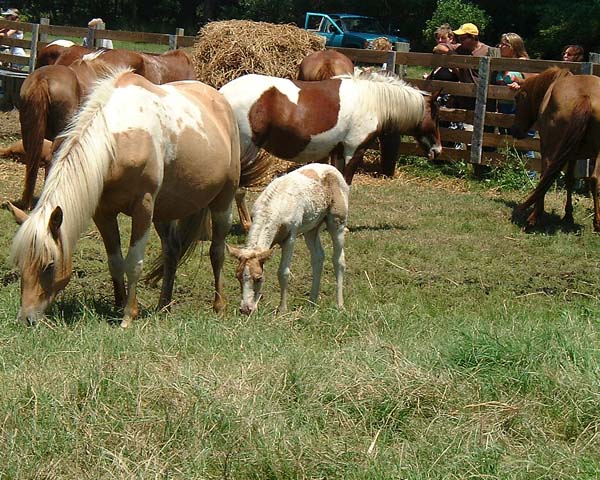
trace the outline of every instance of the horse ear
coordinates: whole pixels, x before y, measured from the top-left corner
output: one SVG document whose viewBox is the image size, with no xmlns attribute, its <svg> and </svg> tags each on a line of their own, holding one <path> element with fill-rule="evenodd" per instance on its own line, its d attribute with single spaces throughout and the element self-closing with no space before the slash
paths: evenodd
<svg viewBox="0 0 600 480">
<path fill-rule="evenodd" d="M 7 202 L 5 205 L 7 209 L 11 212 L 17 224 L 20 225 L 24 223 L 29 217 L 27 213 L 17 207 L 10 202 Z"/>
<path fill-rule="evenodd" d="M 226 248 L 228 253 L 233 257 L 237 259 L 240 259 L 241 257 L 241 253 L 240 249 L 237 248 L 229 245 L 230 244 L 226 244 Z"/>
<path fill-rule="evenodd" d="M 63 221 L 63 212 L 60 206 L 57 206 L 52 213 L 50 217 L 48 227 L 52 236 L 56 241 L 59 237 L 60 229 Z"/>
<path fill-rule="evenodd" d="M 271 248 L 266 250 L 261 251 L 257 256 L 257 257 L 260 262 L 264 262 L 269 259 L 273 254 L 275 250 L 275 246 Z"/>
</svg>

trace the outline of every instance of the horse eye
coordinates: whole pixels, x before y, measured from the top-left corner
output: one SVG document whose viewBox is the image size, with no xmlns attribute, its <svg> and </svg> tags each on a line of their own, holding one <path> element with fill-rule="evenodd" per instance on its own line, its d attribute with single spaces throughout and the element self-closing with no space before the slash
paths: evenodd
<svg viewBox="0 0 600 480">
<path fill-rule="evenodd" d="M 51 262 L 49 263 L 43 267 L 43 273 L 47 273 L 53 270 L 55 266 L 54 262 Z"/>
</svg>

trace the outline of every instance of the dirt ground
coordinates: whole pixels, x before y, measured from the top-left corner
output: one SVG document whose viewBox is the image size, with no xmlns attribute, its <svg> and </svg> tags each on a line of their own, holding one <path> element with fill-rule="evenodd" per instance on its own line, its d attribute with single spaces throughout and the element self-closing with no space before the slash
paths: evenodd
<svg viewBox="0 0 600 480">
<path fill-rule="evenodd" d="M 14 109 L 8 112 L 0 112 L 0 142 L 2 145 L 6 145 L 20 138 L 21 134 L 20 131 L 20 127 L 18 111 Z"/>
</svg>

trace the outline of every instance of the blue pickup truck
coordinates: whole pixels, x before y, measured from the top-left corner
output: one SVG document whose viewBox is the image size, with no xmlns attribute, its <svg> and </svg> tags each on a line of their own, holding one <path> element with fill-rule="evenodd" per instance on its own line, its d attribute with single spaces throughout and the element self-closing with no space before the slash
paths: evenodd
<svg viewBox="0 0 600 480">
<path fill-rule="evenodd" d="M 307 12 L 305 19 L 305 29 L 314 32 L 326 38 L 326 46 L 352 48 L 369 48 L 373 40 L 380 37 L 384 37 L 394 44 L 397 42 L 409 42 L 405 38 L 386 33 L 380 23 L 375 18 L 366 16 L 351 14 L 327 14 L 311 12 Z"/>
</svg>

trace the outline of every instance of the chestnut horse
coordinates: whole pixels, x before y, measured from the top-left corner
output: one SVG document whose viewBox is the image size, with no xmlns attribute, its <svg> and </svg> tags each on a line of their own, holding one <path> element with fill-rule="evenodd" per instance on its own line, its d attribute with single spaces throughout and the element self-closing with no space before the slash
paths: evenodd
<svg viewBox="0 0 600 480">
<path fill-rule="evenodd" d="M 514 124 L 511 128 L 511 133 L 518 138 L 523 138 L 534 123 L 537 122 L 540 137 L 542 161 L 542 173 L 538 185 L 526 200 L 520 206 L 521 210 L 535 204 L 534 209 L 528 217 L 526 229 L 530 229 L 536 225 L 539 216 L 544 210 L 544 196 L 561 171 L 566 166 L 566 184 L 567 196 L 564 221 L 573 223 L 572 193 L 574 182 L 574 168 L 578 159 L 589 158 L 595 160 L 596 166 L 590 179 L 591 189 L 594 201 L 594 230 L 600 232 L 600 209 L 598 195 L 600 168 L 600 78 L 589 75 L 573 75 L 567 70 L 553 67 L 536 76 L 528 78 L 522 85 L 516 96 L 517 109 Z"/>
<path fill-rule="evenodd" d="M 99 50 L 85 56 L 83 60 L 78 60 L 68 67 L 61 64 L 61 56 L 55 64 L 37 69 L 25 80 L 21 89 L 20 110 L 21 131 L 25 152 L 24 162 L 26 166 L 25 184 L 21 202 L 24 208 L 29 209 L 33 206 L 33 196 L 44 138 L 52 140 L 62 131 L 94 84 L 98 77 L 98 72 L 105 72 L 108 65 L 128 67 L 155 83 L 160 84 L 178 80 L 191 80 L 196 78 L 189 55 L 180 50 L 170 51 L 161 55 L 148 55 L 116 49 L 114 50 Z"/>
<path fill-rule="evenodd" d="M 298 80 L 305 81 L 317 81 L 326 80 L 338 75 L 354 73 L 354 64 L 347 56 L 335 50 L 324 50 L 311 53 L 302 60 L 299 66 Z"/>
<path fill-rule="evenodd" d="M 169 306 L 177 263 L 184 253 L 181 246 L 193 243 L 206 222 L 200 221 L 210 214 L 212 225 L 210 255 L 215 285 L 213 308 L 218 312 L 224 308 L 222 267 L 224 262 L 225 238 L 231 226 L 231 207 L 240 177 L 240 156 L 238 127 L 230 106 L 215 89 L 199 82 L 187 81 L 158 86 L 135 74 L 119 71 L 99 83 L 63 135 L 39 202 L 29 217 L 12 205 L 14 216 L 23 223 L 13 241 L 12 258 L 21 275 L 21 304 L 19 319 L 34 325 L 60 290 L 66 286 L 71 276 L 73 248 L 91 217 L 96 224 L 106 247 L 109 269 L 115 289 L 116 306 L 124 306 L 123 327 L 129 326 L 137 314 L 136 285 L 141 274 L 145 247 L 153 221 L 161 239 L 164 260 L 163 281 L 159 306 Z M 117 217 L 120 212 L 132 217 L 130 245 L 126 258 L 122 257 Z"/>
<path fill-rule="evenodd" d="M 159 55 L 155 55 L 121 49 L 111 49 L 107 50 L 101 50 L 91 55 L 112 65 L 117 66 L 129 67 L 136 73 L 156 84 L 161 84 L 181 80 L 195 80 L 196 76 L 191 57 L 184 51 L 180 49 L 175 50 L 171 50 Z"/>
<path fill-rule="evenodd" d="M 65 40 L 56 40 L 39 50 L 36 56 L 36 68 L 54 64 L 61 58 L 60 64 L 65 65 L 69 65 L 84 55 L 94 50 L 76 45 L 71 41 Z"/>
</svg>

